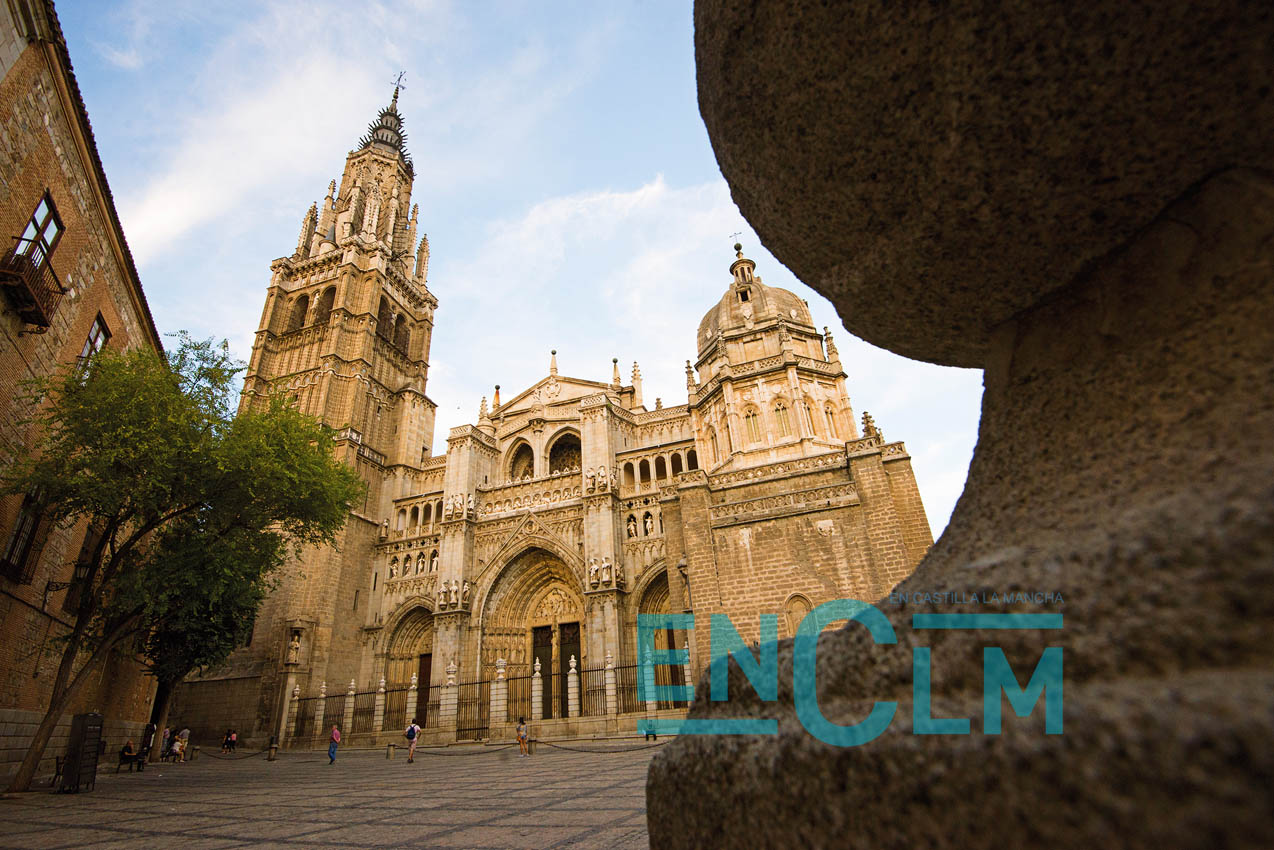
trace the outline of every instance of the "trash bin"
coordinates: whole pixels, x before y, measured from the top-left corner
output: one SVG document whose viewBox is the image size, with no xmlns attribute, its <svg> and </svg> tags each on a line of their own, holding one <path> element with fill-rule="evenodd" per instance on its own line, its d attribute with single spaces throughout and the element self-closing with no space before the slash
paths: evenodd
<svg viewBox="0 0 1274 850">
<path fill-rule="evenodd" d="M 82 790 L 92 790 L 95 786 L 96 773 L 100 754 L 105 743 L 101 737 L 103 715 L 96 713 L 74 715 L 60 785 L 58 791 L 64 793 L 77 793 Z"/>
</svg>

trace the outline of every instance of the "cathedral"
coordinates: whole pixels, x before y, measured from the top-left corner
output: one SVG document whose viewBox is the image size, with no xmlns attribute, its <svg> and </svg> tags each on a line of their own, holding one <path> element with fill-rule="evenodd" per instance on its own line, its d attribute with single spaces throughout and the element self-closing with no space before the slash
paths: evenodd
<svg viewBox="0 0 1274 850">
<path fill-rule="evenodd" d="M 760 614 L 778 614 L 779 637 L 790 636 L 810 608 L 832 598 L 878 599 L 913 570 L 933 541 L 905 446 L 887 440 L 865 412 L 859 430 L 832 335 L 815 327 L 807 304 L 787 290 L 766 286 L 738 244 L 718 302 L 706 308 L 686 372 L 686 403 L 647 408 L 637 365 L 625 383 L 617 360 L 604 380 L 559 375 L 554 353 L 543 378 L 523 390 L 484 400 L 475 423 L 450 429 L 445 455 L 431 455 L 436 407 L 427 394 L 431 338 L 439 300 L 428 286 L 429 246 L 410 198 L 414 173 L 395 91 L 322 199 L 306 212 L 295 251 L 275 262 L 241 397 L 246 408 L 279 393 L 332 428 L 337 454 L 357 469 L 368 486 L 335 546 L 306 551 L 259 610 L 251 641 L 222 667 L 186 682 L 175 697 L 170 719 L 209 736 L 236 727 L 242 739 L 280 738 L 285 747 L 322 739 L 334 721 L 356 742 L 396 741 L 406 720 L 419 719 L 427 742 L 501 737 L 520 716 L 535 720 L 539 737 L 632 732 L 640 715 L 684 712 L 684 702 L 642 702 L 638 686 L 637 617 L 644 613 L 694 614 L 693 628 L 659 630 L 654 646 L 681 650 L 685 665 L 657 667 L 660 684 L 692 683 L 708 662 L 710 613 L 727 613 L 745 642 L 761 640 Z"/>
</svg>

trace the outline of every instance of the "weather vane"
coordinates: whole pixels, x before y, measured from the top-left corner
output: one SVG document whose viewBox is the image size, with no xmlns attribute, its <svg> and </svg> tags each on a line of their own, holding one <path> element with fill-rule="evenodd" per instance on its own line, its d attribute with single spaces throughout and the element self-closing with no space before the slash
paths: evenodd
<svg viewBox="0 0 1274 850">
<path fill-rule="evenodd" d="M 395 88 L 406 88 L 404 80 L 406 73 L 405 71 L 400 71 L 397 76 L 395 82 Z"/>
<path fill-rule="evenodd" d="M 742 232 L 735 232 L 730 235 L 732 239 L 736 239 L 738 237 L 742 235 Z"/>
</svg>

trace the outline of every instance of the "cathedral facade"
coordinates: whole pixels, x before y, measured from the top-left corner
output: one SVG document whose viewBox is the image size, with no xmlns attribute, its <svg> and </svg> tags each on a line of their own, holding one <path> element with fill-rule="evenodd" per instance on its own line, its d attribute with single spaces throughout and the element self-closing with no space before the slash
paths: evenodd
<svg viewBox="0 0 1274 850">
<path fill-rule="evenodd" d="M 694 629 L 658 631 L 654 645 L 686 650 L 686 669 L 660 667 L 660 683 L 692 682 L 709 660 L 709 613 L 726 613 L 747 642 L 761 639 L 759 614 L 779 614 L 779 637 L 791 635 L 804 612 L 832 598 L 878 599 L 912 570 L 933 541 L 904 444 L 886 441 L 867 414 L 860 432 L 833 337 L 816 329 L 807 306 L 796 294 L 765 285 L 739 247 L 723 279 L 724 292 L 700 322 L 683 405 L 646 407 L 636 363 L 627 382 L 614 361 L 608 381 L 559 375 L 554 353 L 543 379 L 502 401 L 499 386 L 474 423 L 450 429 L 445 455 L 432 456 L 435 404 L 426 396 L 431 338 L 438 301 L 428 286 L 429 248 L 411 201 L 413 175 L 395 93 L 320 204 L 308 210 L 294 254 L 276 260 L 242 395 L 245 407 L 280 393 L 334 429 L 337 451 L 368 483 L 365 501 L 353 507 L 338 546 L 308 551 L 259 611 L 252 640 L 223 668 L 184 685 L 174 701 L 173 721 L 212 732 L 234 726 L 244 738 L 307 740 L 335 719 L 348 734 L 397 737 L 404 718 L 420 717 L 429 739 L 479 738 L 524 714 L 565 733 L 622 729 L 628 714 L 679 707 L 639 705 L 633 697 L 639 613 L 693 613 Z"/>
</svg>

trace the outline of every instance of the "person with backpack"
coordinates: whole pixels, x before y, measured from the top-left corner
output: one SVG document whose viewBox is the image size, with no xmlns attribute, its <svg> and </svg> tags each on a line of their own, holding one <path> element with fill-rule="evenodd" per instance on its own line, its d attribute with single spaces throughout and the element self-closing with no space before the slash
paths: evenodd
<svg viewBox="0 0 1274 850">
<path fill-rule="evenodd" d="M 418 738 L 421 729 L 418 725 L 414 717 L 411 722 L 405 730 L 404 736 L 408 742 L 408 763 L 414 762 L 414 754 L 417 746 Z"/>
</svg>

